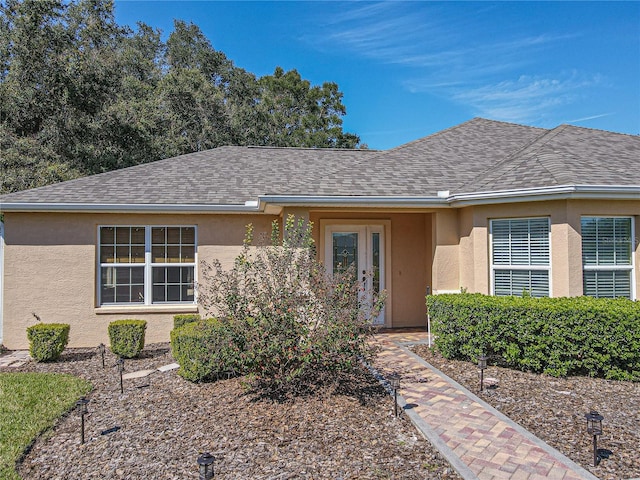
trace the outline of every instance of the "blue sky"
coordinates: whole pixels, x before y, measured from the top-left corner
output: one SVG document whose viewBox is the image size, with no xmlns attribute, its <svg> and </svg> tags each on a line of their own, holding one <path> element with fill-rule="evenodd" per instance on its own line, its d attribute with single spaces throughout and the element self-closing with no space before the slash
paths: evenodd
<svg viewBox="0 0 640 480">
<path fill-rule="evenodd" d="M 343 129 L 358 134 L 370 148 L 390 148 L 463 122 L 477 116 L 550 129 L 562 123 L 640 135 L 640 2 L 339 2 L 265 2 L 155 1 L 115 0 L 117 23 L 133 25 L 140 20 L 163 31 L 165 38 L 172 29 L 174 17 L 197 24 L 217 50 L 223 51 L 235 64 L 259 76 L 273 73 L 276 66 L 296 70 L 315 85 L 330 80 L 339 84 L 347 110 Z"/>
</svg>

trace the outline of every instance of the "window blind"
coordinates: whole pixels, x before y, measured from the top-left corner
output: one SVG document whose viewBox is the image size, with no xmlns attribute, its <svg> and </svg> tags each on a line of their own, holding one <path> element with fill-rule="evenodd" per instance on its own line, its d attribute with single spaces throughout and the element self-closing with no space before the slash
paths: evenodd
<svg viewBox="0 0 640 480">
<path fill-rule="evenodd" d="M 632 298 L 632 249 L 633 245 L 632 222 L 631 217 L 581 217 L 583 273 L 583 291 L 584 295 L 609 298 L 622 297 Z"/>
<path fill-rule="evenodd" d="M 548 218 L 530 218 L 520 219 L 491 220 L 492 243 L 492 263 L 494 295 L 523 295 L 524 292 L 537 297 L 549 295 L 549 279 L 550 257 L 549 234 L 550 230 Z"/>
</svg>

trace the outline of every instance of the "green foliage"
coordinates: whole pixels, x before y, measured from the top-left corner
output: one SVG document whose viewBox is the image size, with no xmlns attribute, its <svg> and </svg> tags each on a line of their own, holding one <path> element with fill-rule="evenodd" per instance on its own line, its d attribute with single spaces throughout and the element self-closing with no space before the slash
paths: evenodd
<svg viewBox="0 0 640 480">
<path fill-rule="evenodd" d="M 90 391 L 92 387 L 88 381 L 68 375 L 44 373 L 0 373 L 0 477 L 4 480 L 17 480 L 21 478 L 15 470 L 15 466 L 26 450 L 41 433 L 54 425 L 58 418 L 74 407 L 76 400 Z"/>
<path fill-rule="evenodd" d="M 273 74 L 260 78 L 236 66 L 221 52 L 216 50 L 197 25 L 177 20 L 165 43 L 160 32 L 140 22 L 135 30 L 116 24 L 111 0 L 42 1 L 38 0 L 0 0 L 0 148 L 1 194 L 224 145 L 260 145 L 352 148 L 360 144 L 357 135 L 342 132 L 342 118 L 346 112 L 338 86 L 330 81 L 314 87 L 295 70 L 285 72 L 278 66 Z"/>
<path fill-rule="evenodd" d="M 113 353 L 122 357 L 129 358 L 134 358 L 143 350 L 145 341 L 145 334 L 147 323 L 145 320 L 128 319 L 112 321 L 108 327 L 108 332 L 110 340 L 110 348 Z"/>
<path fill-rule="evenodd" d="M 640 380 L 640 304 L 624 299 L 597 299 L 589 297 L 559 298 L 505 297 L 492 297 L 475 294 L 429 296 L 427 299 L 436 346 L 446 358 L 475 360 L 482 352 L 511 368 L 548 374 L 553 376 L 584 375 L 619 380 Z"/>
<path fill-rule="evenodd" d="M 186 324 L 200 321 L 202 317 L 198 314 L 177 314 L 179 315 L 174 315 L 173 319 L 174 325 L 174 330 Z"/>
<path fill-rule="evenodd" d="M 202 269 L 203 279 L 199 292 L 199 300 L 204 310 L 220 318 L 228 319 L 238 338 L 242 338 L 242 367 L 254 381 L 254 385 L 267 391 L 280 393 L 293 392 L 338 380 L 340 375 L 351 372 L 361 358 L 369 356 L 371 352 L 367 339 L 372 330 L 370 321 L 383 307 L 385 293 L 366 301 L 361 285 L 350 270 L 341 274 L 330 275 L 316 259 L 310 224 L 290 215 L 285 221 L 284 232 L 280 232 L 279 225 L 274 221 L 271 244 L 252 247 L 253 231 L 249 226 L 243 251 L 236 259 L 232 269 L 224 269 L 218 261 L 210 265 L 204 264 Z"/>
<path fill-rule="evenodd" d="M 70 324 L 44 323 L 40 323 L 27 328 L 27 337 L 30 343 L 30 354 L 33 359 L 38 362 L 43 362 L 56 360 L 65 349 L 69 339 Z"/>
<path fill-rule="evenodd" d="M 243 325 L 229 320 L 205 319 L 199 322 L 188 323 L 171 331 L 171 341 L 172 355 L 180 365 L 179 374 L 190 381 L 199 382 L 215 380 L 225 375 L 236 375 L 244 372 L 247 359 L 247 355 L 244 351 Z"/>
</svg>

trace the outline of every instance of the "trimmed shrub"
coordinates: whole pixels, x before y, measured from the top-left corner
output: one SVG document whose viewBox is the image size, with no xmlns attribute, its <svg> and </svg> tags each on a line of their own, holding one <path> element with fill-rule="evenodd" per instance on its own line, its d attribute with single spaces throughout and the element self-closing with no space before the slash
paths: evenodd
<svg viewBox="0 0 640 480">
<path fill-rule="evenodd" d="M 180 366 L 178 374 L 190 381 L 200 382 L 216 380 L 221 376 L 229 374 L 237 375 L 243 373 L 247 356 L 244 352 L 244 338 L 242 332 L 242 325 L 226 320 L 221 320 L 212 318 L 186 324 L 173 330 L 170 335 L 172 354 Z"/>
<path fill-rule="evenodd" d="M 137 357 L 144 347 L 145 339 L 145 332 L 147 323 L 145 320 L 125 319 L 111 322 L 108 327 L 108 332 L 110 340 L 111 351 L 115 354 L 127 358 Z"/>
<path fill-rule="evenodd" d="M 484 353 L 505 366 L 525 371 L 540 372 L 553 376 L 584 375 L 619 380 L 640 380 L 640 304 L 626 299 L 597 299 L 590 297 L 556 298 L 508 297 L 493 297 L 476 294 L 430 295 L 427 299 L 436 348 L 446 357 L 475 361 L 480 354 Z"/>
<path fill-rule="evenodd" d="M 40 323 L 27 328 L 27 336 L 30 343 L 30 354 L 33 359 L 38 362 L 42 362 L 56 360 L 67 346 L 69 338 L 70 324 L 44 323 Z"/>
<path fill-rule="evenodd" d="M 178 328 L 186 324 L 200 321 L 202 317 L 198 314 L 178 314 L 173 317 L 174 329 Z"/>
</svg>

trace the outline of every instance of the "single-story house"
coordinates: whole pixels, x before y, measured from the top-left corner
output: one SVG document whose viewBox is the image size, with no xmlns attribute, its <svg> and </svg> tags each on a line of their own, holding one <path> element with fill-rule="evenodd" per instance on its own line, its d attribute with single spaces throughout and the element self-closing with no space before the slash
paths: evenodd
<svg viewBox="0 0 640 480">
<path fill-rule="evenodd" d="M 5 216 L 0 238 L 0 337 L 6 348 L 26 348 L 26 328 L 35 323 L 34 312 L 44 321 L 71 323 L 70 346 L 94 346 L 107 340 L 107 323 L 120 318 L 140 318 L 148 320 L 147 342 L 168 341 L 174 313 L 198 312 L 196 285 L 200 262 L 218 259 L 229 265 L 241 249 L 247 223 L 253 223 L 256 233 L 270 231 L 270 224 L 292 214 L 312 220 L 319 258 L 330 269 L 355 261 L 359 270 L 374 271 L 372 288 L 388 290 L 388 300 L 380 323 L 387 327 L 425 326 L 425 292 L 478 292 L 497 295 L 580 296 L 640 298 L 638 285 L 640 192 L 640 137 L 565 125 L 548 130 L 478 118 L 387 151 L 226 146 L 39 188 L 0 196 L 0 212 Z"/>
</svg>

